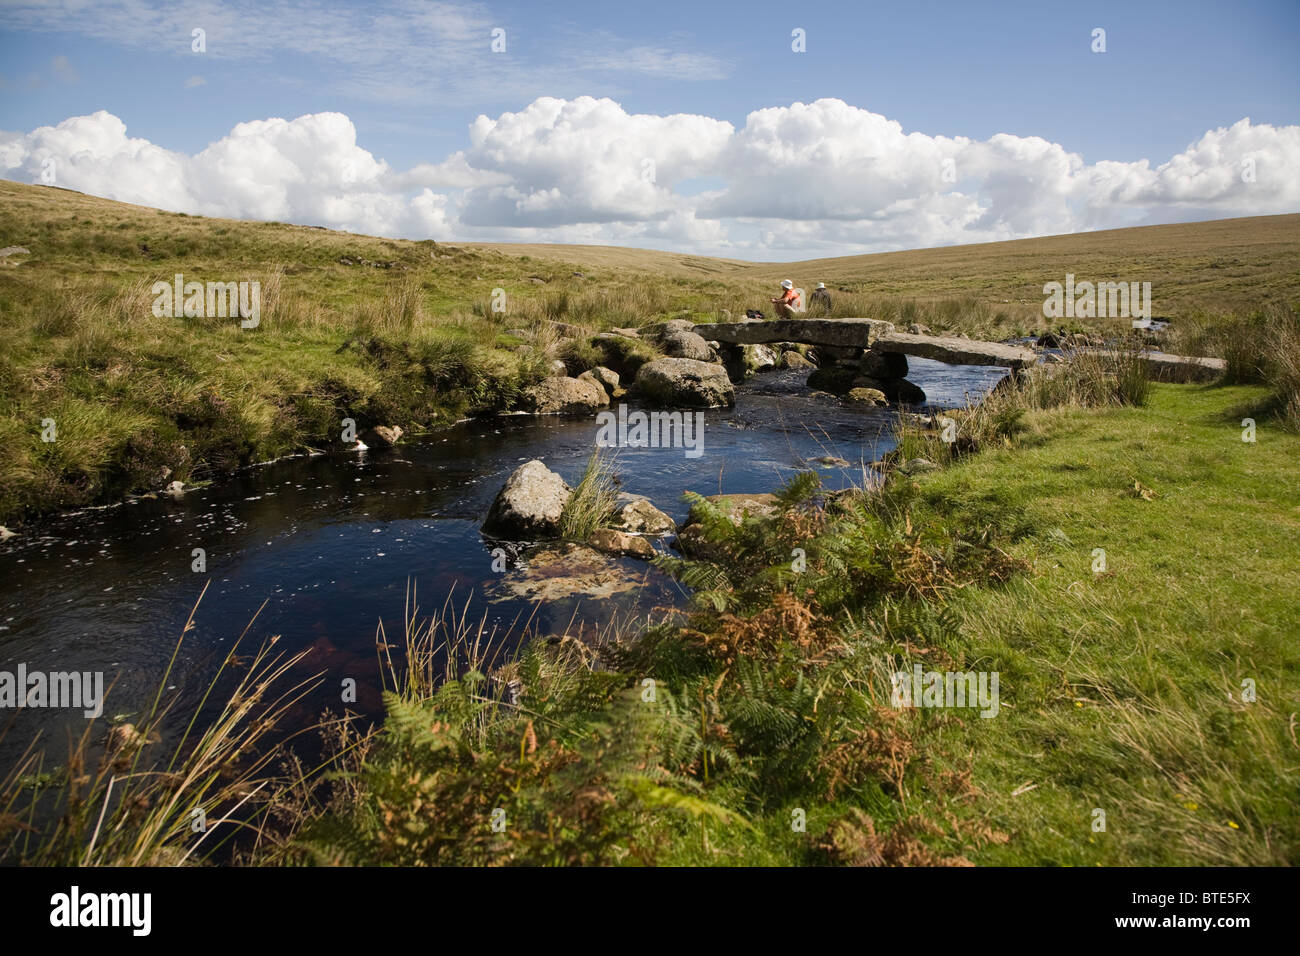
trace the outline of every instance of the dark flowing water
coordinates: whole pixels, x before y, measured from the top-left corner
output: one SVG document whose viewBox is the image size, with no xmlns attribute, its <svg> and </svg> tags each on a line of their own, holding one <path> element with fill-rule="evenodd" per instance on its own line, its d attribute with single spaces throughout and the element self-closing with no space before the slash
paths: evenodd
<svg viewBox="0 0 1300 956">
<path fill-rule="evenodd" d="M 310 649 L 308 672 L 326 671 L 324 684 L 298 710 L 304 724 L 327 707 L 340 710 L 340 681 L 356 680 L 356 710 L 379 714 L 381 685 L 374 644 L 377 621 L 394 637 L 402 632 L 407 581 L 417 584 L 424 612 L 440 606 L 453 587 L 459 605 L 472 596 L 470 617 L 503 635 L 513 622 L 531 617 L 534 634 L 570 633 L 684 604 L 679 587 L 638 560 L 614 559 L 636 586 L 607 598 L 574 595 L 539 605 L 507 588 L 522 570 L 493 571 L 492 543 L 478 529 L 499 487 L 520 463 L 537 457 L 575 485 L 593 449 L 598 428 L 592 419 L 510 416 L 470 422 L 392 451 L 290 459 L 251 469 L 177 499 L 140 500 L 49 520 L 0 547 L 0 671 L 100 671 L 111 688 L 104 716 L 136 714 L 151 701 L 180 632 L 205 583 L 210 584 L 168 683 L 195 702 L 233 641 L 266 602 L 249 635 L 245 653 L 270 635 L 280 635 L 278 650 Z M 770 492 L 798 471 L 817 468 L 830 488 L 863 483 L 862 467 L 893 447 L 890 409 L 861 409 L 808 393 L 799 372 L 772 372 L 739 387 L 736 408 L 707 412 L 702 456 L 688 459 L 681 448 L 626 448 L 616 452 L 623 490 L 646 496 L 679 521 L 686 515 L 682 492 Z M 912 358 L 910 378 L 926 390 L 932 404 L 950 407 L 984 395 L 1005 370 L 954 366 Z M 79 711 L 0 710 L 0 776 L 39 728 L 56 738 L 85 727 Z M 191 570 L 195 547 L 206 550 L 206 574 Z M 820 465 L 815 458 L 847 459 L 850 467 Z"/>
</svg>

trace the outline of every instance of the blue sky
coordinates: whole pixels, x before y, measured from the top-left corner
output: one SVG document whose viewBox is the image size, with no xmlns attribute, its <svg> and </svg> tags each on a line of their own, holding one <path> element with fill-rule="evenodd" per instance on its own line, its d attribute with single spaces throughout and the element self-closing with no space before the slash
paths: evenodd
<svg viewBox="0 0 1300 956">
<path fill-rule="evenodd" d="M 998 134 L 1050 143 L 1090 167 L 1072 174 L 1056 213 L 1031 196 L 1037 171 L 1018 158 L 1011 167 L 965 152 L 957 189 L 972 202 L 964 208 L 893 169 L 893 186 L 853 200 L 861 223 L 889 221 L 896 229 L 838 230 L 833 240 L 862 248 L 1007 237 L 1013 233 L 1249 213 L 1299 211 L 1289 187 L 1196 193 L 1156 179 L 1089 192 L 1079 184 L 1100 163 L 1164 165 L 1210 132 L 1250 118 L 1251 128 L 1228 138 L 1241 155 L 1269 156 L 1272 175 L 1296 174 L 1290 134 L 1271 138 L 1258 130 L 1292 130 L 1300 120 L 1300 2 L 958 3 L 417 3 L 153 3 L 143 0 L 52 4 L 0 1 L 0 129 L 11 139 L 6 177 L 34 182 L 36 152 L 71 148 L 31 134 L 102 110 L 124 123 L 126 134 L 186 161 L 248 121 L 338 113 L 355 128 L 355 145 L 386 167 L 360 185 L 410 200 L 427 186 L 443 205 L 439 219 L 396 217 L 391 232 L 412 233 L 431 225 L 455 231 L 492 197 L 492 226 L 466 227 L 461 238 L 592 239 L 714 251 L 763 247 L 762 234 L 788 234 L 761 206 L 762 185 L 798 195 L 801 177 L 820 178 L 808 156 L 778 170 L 772 151 L 743 141 L 750 113 L 838 99 L 856 112 L 795 136 L 790 148 L 824 155 L 847 176 L 845 150 L 908 151 L 908 136 L 989 144 Z M 674 178 L 656 184 L 663 194 L 585 208 L 579 194 L 551 201 L 547 235 L 525 214 L 515 228 L 500 209 L 585 187 L 554 168 L 585 159 L 556 153 L 532 168 L 500 154 L 475 156 L 470 123 L 524 110 L 537 98 L 609 98 L 627 117 L 690 114 L 729 124 L 735 136 L 719 138 L 712 161 L 644 146 Z M 423 164 L 442 164 L 460 151 L 483 178 L 398 183 L 392 177 Z M 385 224 L 376 193 L 356 222 L 290 201 L 290 215 L 370 231 Z M 138 191 L 68 158 L 63 167 L 74 189 Z M 691 134 L 680 129 L 628 131 L 639 124 L 614 114 L 607 136 L 645 135 L 651 144 Z M 852 132 L 870 113 L 899 125 L 899 136 Z M 514 140 L 524 154 L 551 135 L 541 117 Z M 202 211 L 219 199 L 194 191 L 155 197 Z M 740 214 L 716 217 L 685 198 L 720 191 L 734 194 L 713 208 Z M 1192 158 L 1201 165 L 1225 160 L 1226 140 Z M 999 215 L 995 206 L 1013 196 L 1037 211 Z M 906 216 L 940 216 L 946 225 L 907 230 Z M 191 52 L 191 28 L 206 30 L 206 53 Z M 120 150 L 101 159 L 128 183 Z M 793 28 L 806 30 L 806 53 L 791 51 Z M 492 29 L 505 29 L 506 52 L 491 52 Z M 80 130 L 93 152 L 110 133 Z M 1094 28 L 1105 29 L 1106 52 L 1092 52 Z M 209 169 L 205 189 L 221 189 L 220 170 Z M 257 219 L 261 205 L 224 210 Z M 590 182 L 608 181 L 609 170 L 592 169 Z M 756 204 L 734 201 L 748 189 Z"/>
</svg>

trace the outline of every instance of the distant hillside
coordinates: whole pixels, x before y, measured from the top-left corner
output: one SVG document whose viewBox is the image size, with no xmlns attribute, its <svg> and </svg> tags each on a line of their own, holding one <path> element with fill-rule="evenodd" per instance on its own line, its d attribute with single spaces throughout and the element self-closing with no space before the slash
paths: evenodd
<svg viewBox="0 0 1300 956">
<path fill-rule="evenodd" d="M 600 281 L 625 282 L 666 277 L 701 295 L 728 298 L 751 295 L 760 308 L 771 287 L 787 276 L 809 289 L 819 280 L 846 291 L 923 300 L 971 298 L 1031 319 L 1042 305 L 1042 285 L 1073 273 L 1081 280 L 1150 281 L 1156 314 L 1250 311 L 1269 301 L 1300 302 L 1300 214 L 1242 218 L 1185 224 L 1139 227 L 1032 239 L 782 263 L 759 263 L 634 248 L 584 245 L 438 242 L 437 259 L 431 257 L 433 243 L 373 237 L 303 226 L 194 217 L 93 197 L 72 191 L 0 181 L 0 245 L 21 245 L 33 251 L 27 269 L 122 269 L 155 272 L 162 261 L 189 259 L 195 268 L 227 264 L 250 268 L 285 267 L 287 271 L 333 268 L 344 255 L 418 268 L 436 306 L 450 307 L 500 287 L 527 297 L 539 293 L 537 277 L 549 288 L 568 283 L 575 271 Z M 325 277 L 323 292 L 351 300 L 358 291 Z"/>
<path fill-rule="evenodd" d="M 1265 299 L 1300 300 L 1300 213 L 1119 229 L 1040 238 L 780 263 L 754 263 L 629 248 L 551 244 L 467 244 L 474 248 L 610 268 L 653 271 L 683 277 L 715 276 L 722 279 L 776 282 L 788 276 L 809 287 L 819 281 L 883 295 L 934 298 L 969 295 L 993 301 L 1041 303 L 1043 283 L 1062 280 L 1067 272 L 1092 281 L 1151 281 L 1156 312 L 1175 313 L 1190 310 L 1225 311 L 1257 308 Z"/>
</svg>

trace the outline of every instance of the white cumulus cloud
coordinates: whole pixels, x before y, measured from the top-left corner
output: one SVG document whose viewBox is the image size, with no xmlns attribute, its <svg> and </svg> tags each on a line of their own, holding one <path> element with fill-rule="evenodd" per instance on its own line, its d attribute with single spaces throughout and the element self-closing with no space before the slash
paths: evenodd
<svg viewBox="0 0 1300 956">
<path fill-rule="evenodd" d="M 131 137 L 120 119 L 103 111 L 27 132 L 0 133 L 0 176 L 36 183 L 52 165 L 58 186 L 177 211 L 240 218 L 292 221 L 400 237 L 638 244 L 693 252 L 766 258 L 805 257 L 1016 238 L 1135 224 L 1300 211 L 1300 126 L 1255 125 L 1248 119 L 1203 134 L 1178 154 L 1158 162 L 1089 162 L 1047 139 L 999 134 L 982 141 L 905 131 L 898 122 L 833 98 L 756 110 L 741 127 L 700 114 L 631 114 L 613 99 L 541 97 L 519 111 L 479 116 L 469 125 L 469 147 L 397 171 L 358 143 L 354 123 L 340 112 L 241 123 L 194 156 Z"/>
</svg>

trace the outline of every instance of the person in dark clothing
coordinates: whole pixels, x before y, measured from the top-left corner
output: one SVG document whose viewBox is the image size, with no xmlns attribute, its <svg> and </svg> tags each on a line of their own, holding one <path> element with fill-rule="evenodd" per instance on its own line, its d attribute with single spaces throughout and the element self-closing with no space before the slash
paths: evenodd
<svg viewBox="0 0 1300 956">
<path fill-rule="evenodd" d="M 829 292 L 826 288 L 824 282 L 819 282 L 816 288 L 811 294 L 809 301 L 810 311 L 828 314 L 831 310 L 831 297 Z"/>
</svg>

